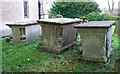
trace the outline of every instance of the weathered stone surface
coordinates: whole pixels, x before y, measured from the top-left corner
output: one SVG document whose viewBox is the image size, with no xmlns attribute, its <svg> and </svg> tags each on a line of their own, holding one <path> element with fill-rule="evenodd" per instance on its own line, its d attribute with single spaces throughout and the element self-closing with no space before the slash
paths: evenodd
<svg viewBox="0 0 120 74">
<path fill-rule="evenodd" d="M 10 23 L 5 25 L 7 25 L 12 29 L 12 33 L 11 38 L 12 36 L 11 42 L 15 42 L 28 41 L 38 38 L 39 38 L 39 37 L 41 34 L 41 29 L 40 25 L 37 24 L 37 22 L 17 22 L 15 23 Z M 22 35 L 21 33 L 21 29 L 25 29 L 23 30 L 22 31 Z M 23 38 L 25 39 L 22 39 Z"/>
<path fill-rule="evenodd" d="M 38 21 L 42 28 L 43 44 L 39 46 L 41 47 L 39 48 L 42 48 L 47 51 L 49 51 L 55 53 L 59 53 L 63 51 L 65 49 L 69 47 L 75 43 L 76 35 L 76 31 L 73 26 L 74 25 L 77 23 L 77 24 L 80 23 L 80 20 L 76 19 L 60 18 L 57 18 L 53 19 L 48 19 L 38 20 Z"/>
<path fill-rule="evenodd" d="M 41 23 L 43 22 L 44 23 L 49 23 L 59 25 L 57 24 L 62 25 L 66 25 L 74 23 L 80 23 L 80 19 L 76 19 L 66 18 L 55 18 L 51 19 L 42 19 L 37 21 Z"/>
<path fill-rule="evenodd" d="M 107 62 L 108 59 L 110 55 L 112 50 L 111 43 L 112 32 L 110 31 L 112 31 L 111 26 L 114 22 L 112 21 L 93 21 L 91 22 L 80 24 L 74 27 L 78 29 L 79 30 L 77 30 L 80 35 L 81 39 L 81 41 L 82 45 L 80 49 L 83 50 L 83 54 L 82 55 L 83 59 L 92 61 L 103 62 Z"/>
<path fill-rule="evenodd" d="M 84 23 L 74 26 L 75 27 L 103 27 L 101 28 L 105 27 L 109 27 L 113 25 L 112 24 L 116 21 L 92 21 L 90 22 Z"/>
<path fill-rule="evenodd" d="M 30 21 L 28 22 L 11 22 L 6 24 L 6 25 L 11 26 L 23 26 L 36 25 L 38 23 L 34 21 Z"/>
<path fill-rule="evenodd" d="M 81 29 L 83 28 L 79 29 L 78 33 L 79 32 L 80 33 L 82 46 L 80 49 L 83 50 L 83 54 L 82 55 L 84 59 L 89 60 L 96 60 L 94 61 L 101 60 L 106 60 L 105 55 L 106 57 L 106 51 L 104 45 L 105 47 L 104 40 L 105 42 L 104 38 L 105 39 L 104 31 L 105 33 L 106 29 L 102 29 L 101 31 L 101 29 L 97 29 L 91 28 L 92 29 L 87 28 Z"/>
</svg>

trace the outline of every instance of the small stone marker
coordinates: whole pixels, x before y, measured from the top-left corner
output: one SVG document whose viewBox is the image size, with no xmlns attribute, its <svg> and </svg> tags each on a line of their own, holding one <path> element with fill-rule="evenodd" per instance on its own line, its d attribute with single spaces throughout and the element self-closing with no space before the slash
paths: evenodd
<svg viewBox="0 0 120 74">
<path fill-rule="evenodd" d="M 34 39 L 39 38 L 40 34 L 40 24 L 39 26 L 37 22 L 16 22 L 12 23 L 5 24 L 8 25 L 12 30 L 11 42 L 16 42 L 29 41 Z"/>
<path fill-rule="evenodd" d="M 76 29 L 74 29 L 73 25 L 75 25 L 79 23 L 80 23 L 80 19 L 76 19 L 64 18 L 56 18 L 52 19 L 44 19 L 38 20 L 38 22 L 42 27 L 42 31 L 43 41 L 42 45 L 39 45 L 39 48 L 43 48 L 41 49 L 54 53 L 59 53 L 63 52 L 63 50 L 71 46 L 75 43 L 76 37 Z"/>
<path fill-rule="evenodd" d="M 82 45 L 80 49 L 83 50 L 82 57 L 84 60 L 94 61 L 99 62 L 107 62 L 108 59 L 111 53 L 112 49 L 111 45 L 113 44 L 111 44 L 112 38 L 112 24 L 115 22 L 113 21 L 90 21 L 92 22 L 84 23 L 80 24 L 73 27 L 77 28 L 77 32 L 80 34 L 81 40 Z"/>
</svg>

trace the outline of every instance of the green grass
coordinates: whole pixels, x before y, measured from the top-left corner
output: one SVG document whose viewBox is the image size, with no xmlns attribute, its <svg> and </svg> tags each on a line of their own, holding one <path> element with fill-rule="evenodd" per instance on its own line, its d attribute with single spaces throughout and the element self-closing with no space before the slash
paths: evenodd
<svg viewBox="0 0 120 74">
<path fill-rule="evenodd" d="M 88 62 L 80 60 L 78 61 L 77 57 L 81 56 L 80 51 L 74 48 L 75 47 L 68 48 L 70 49 L 62 54 L 58 54 L 60 55 L 50 53 L 43 51 L 40 49 L 35 48 L 41 41 L 41 39 L 37 39 L 29 42 L 17 43 L 11 43 L 11 44 L 6 42 L 4 37 L 3 41 L 2 39 L 2 70 L 6 72 L 29 72 L 33 71 L 38 72 L 109 72 L 114 71 L 114 68 L 115 60 L 118 56 L 119 53 L 120 55 L 120 49 L 118 49 L 118 37 L 114 35 L 112 39 L 114 40 L 113 44 L 113 48 L 114 50 L 112 54 L 110 63 L 106 65 L 104 65 L 100 63 Z"/>
</svg>

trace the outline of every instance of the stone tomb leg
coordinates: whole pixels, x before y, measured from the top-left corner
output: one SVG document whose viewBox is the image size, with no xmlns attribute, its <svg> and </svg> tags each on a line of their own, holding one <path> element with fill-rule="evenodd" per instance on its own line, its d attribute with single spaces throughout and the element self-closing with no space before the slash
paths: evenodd
<svg viewBox="0 0 120 74">
<path fill-rule="evenodd" d="M 82 57 L 84 60 L 94 61 L 99 62 L 107 62 L 108 59 L 110 55 L 112 50 L 111 43 L 111 39 L 112 35 L 111 31 L 112 31 L 111 27 L 114 22 L 115 21 L 94 21 L 90 22 L 81 24 L 75 26 L 75 29 L 76 27 L 79 34 L 80 34 L 81 40 L 82 45 L 80 49 L 83 50 Z"/>
<path fill-rule="evenodd" d="M 78 24 L 80 23 L 80 19 L 76 19 L 64 18 L 55 18 L 53 19 L 44 19 L 38 20 L 38 22 L 41 26 L 42 28 L 42 32 L 43 42 L 40 46 L 39 44 L 38 47 L 49 52 L 55 53 L 59 53 L 63 52 L 63 50 L 71 46 L 75 43 L 76 35 L 76 31 L 73 26 L 73 25 Z"/>
</svg>

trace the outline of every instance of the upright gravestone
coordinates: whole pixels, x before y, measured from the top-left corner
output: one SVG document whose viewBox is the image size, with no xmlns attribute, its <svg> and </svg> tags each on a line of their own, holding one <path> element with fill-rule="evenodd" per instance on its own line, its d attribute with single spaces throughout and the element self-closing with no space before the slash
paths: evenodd
<svg viewBox="0 0 120 74">
<path fill-rule="evenodd" d="M 54 53 L 59 53 L 63 52 L 63 50 L 71 46 L 75 43 L 76 37 L 76 31 L 73 26 L 74 25 L 80 23 L 80 19 L 76 19 L 64 18 L 56 18 L 52 19 L 44 19 L 38 20 L 38 23 L 41 25 L 42 29 L 43 42 L 42 45 L 39 45 L 39 48 L 43 48 L 41 49 Z"/>
<path fill-rule="evenodd" d="M 40 34 L 41 29 L 40 31 L 40 24 L 39 26 L 37 22 L 16 22 L 14 23 L 9 23 L 5 25 L 7 25 L 12 29 L 11 42 L 17 42 L 28 41 L 39 38 Z"/>
<path fill-rule="evenodd" d="M 78 33 L 80 34 L 81 40 L 82 45 L 80 49 L 83 50 L 82 57 L 84 60 L 94 61 L 101 62 L 107 62 L 108 59 L 111 53 L 112 49 L 111 45 L 112 35 L 112 24 L 115 22 L 113 21 L 90 21 L 92 22 L 84 23 L 80 24 L 73 27 L 77 28 Z"/>
</svg>

